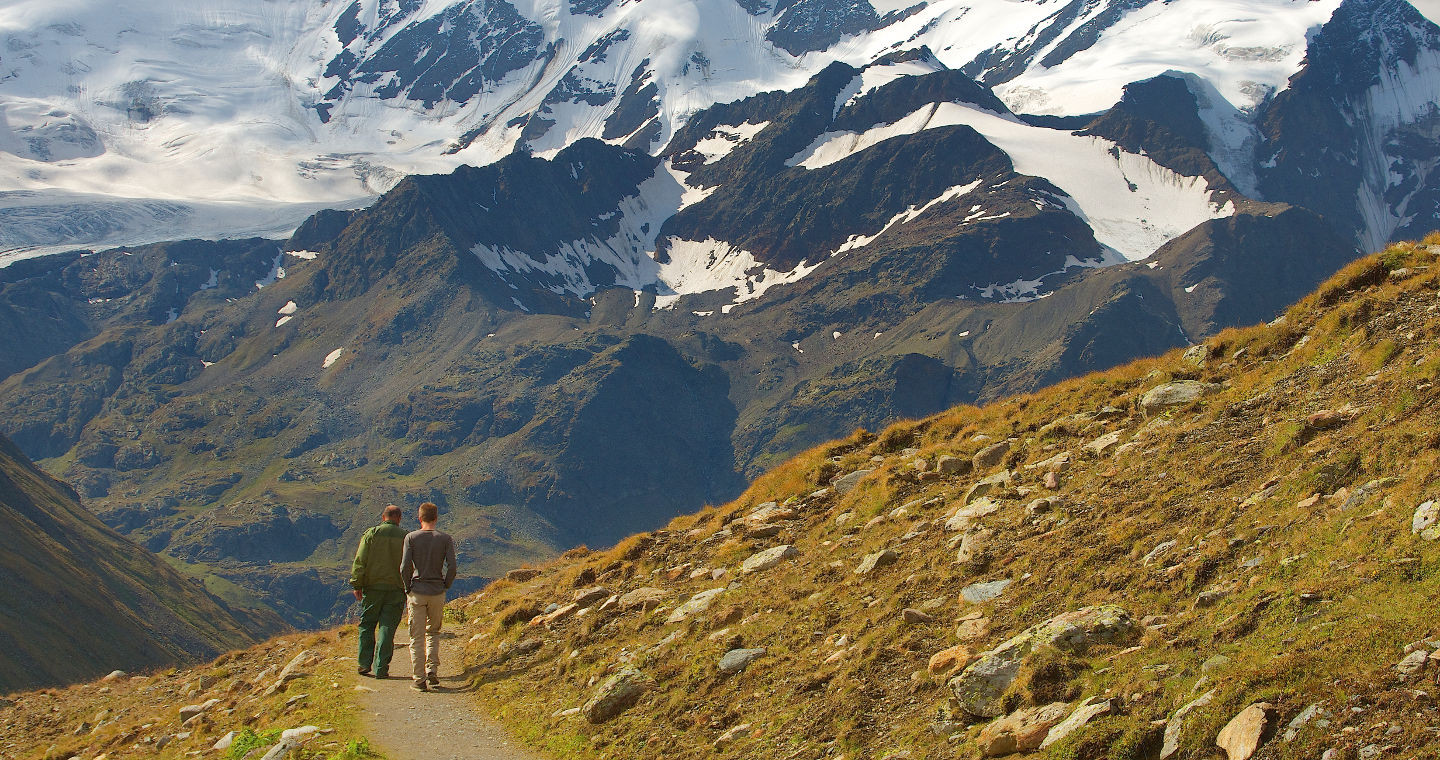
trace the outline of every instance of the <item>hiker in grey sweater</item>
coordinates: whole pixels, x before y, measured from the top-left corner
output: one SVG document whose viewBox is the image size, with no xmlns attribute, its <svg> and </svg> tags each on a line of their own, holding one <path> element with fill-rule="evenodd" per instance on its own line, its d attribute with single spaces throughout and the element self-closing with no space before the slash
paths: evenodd
<svg viewBox="0 0 1440 760">
<path fill-rule="evenodd" d="M 439 635 L 442 625 L 446 593 L 457 575 L 455 544 L 451 535 L 435 530 L 438 517 L 438 506 L 426 501 L 420 505 L 418 512 L 421 529 L 405 535 L 401 568 L 401 576 L 407 594 L 410 618 L 409 629 L 411 639 L 412 687 L 420 691 L 428 691 L 430 685 L 438 685 L 439 653 Z"/>
</svg>

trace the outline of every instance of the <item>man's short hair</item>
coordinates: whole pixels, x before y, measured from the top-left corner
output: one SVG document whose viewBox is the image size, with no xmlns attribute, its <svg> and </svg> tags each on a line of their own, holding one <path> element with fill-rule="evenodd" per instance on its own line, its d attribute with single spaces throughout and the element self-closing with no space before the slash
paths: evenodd
<svg viewBox="0 0 1440 760">
<path fill-rule="evenodd" d="M 398 524 L 402 518 L 402 511 L 399 506 L 392 504 L 386 506 L 382 512 L 382 520 Z"/>
<path fill-rule="evenodd" d="M 424 502 L 419 507 L 419 520 L 422 522 L 432 523 L 437 521 L 438 516 L 438 509 L 437 505 L 431 502 Z"/>
</svg>

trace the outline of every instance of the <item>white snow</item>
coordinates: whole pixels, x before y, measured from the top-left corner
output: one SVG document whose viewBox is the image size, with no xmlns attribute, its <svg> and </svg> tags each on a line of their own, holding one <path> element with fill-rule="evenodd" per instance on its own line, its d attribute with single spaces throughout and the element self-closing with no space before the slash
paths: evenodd
<svg viewBox="0 0 1440 760">
<path fill-rule="evenodd" d="M 1190 286 L 1184 288 L 1184 292 L 1189 293 L 1193 293 L 1199 284 Z"/>
<path fill-rule="evenodd" d="M 272 264 L 271 270 L 262 279 L 255 282 L 256 289 L 262 289 L 277 282 L 286 276 L 285 270 L 282 265 L 284 254 L 283 250 L 278 250 Z"/>
<path fill-rule="evenodd" d="M 299 250 L 295 251 L 287 251 L 287 255 L 304 260 L 313 260 L 319 256 L 318 252 L 303 250 Z"/>
<path fill-rule="evenodd" d="M 179 313 L 177 309 L 172 307 L 167 311 L 166 324 L 172 323 L 178 320 Z"/>
<path fill-rule="evenodd" d="M 851 235 L 832 255 L 860 248 L 868 245 L 893 226 L 910 222 L 917 218 L 930 209 L 938 205 L 964 196 L 975 189 L 981 184 L 980 179 L 968 184 L 949 188 L 935 198 L 920 206 L 913 205 L 894 216 L 884 224 L 880 230 L 871 235 Z"/>
<path fill-rule="evenodd" d="M 818 137 L 808 148 L 790 159 L 790 164 L 813 169 L 829 165 L 894 136 L 960 123 L 971 127 L 1010 156 L 1017 172 L 1047 178 L 1069 196 L 1067 205 L 1092 226 L 1097 240 L 1131 261 L 1145 258 L 1168 241 L 1207 220 L 1233 215 L 1233 204 L 1218 206 L 1210 201 L 1210 187 L 1202 177 L 1185 177 L 1156 164 L 1146 156 L 1128 153 L 1104 138 L 1078 136 L 1065 131 L 1038 127 L 967 104 L 946 102 L 924 106 L 893 123 L 874 127 L 863 133 L 831 132 Z"/>
<path fill-rule="evenodd" d="M 736 295 L 729 307 L 757 298 L 774 286 L 797 281 L 815 270 L 819 263 L 809 265 L 804 260 L 789 272 L 780 272 L 764 266 L 750 252 L 736 248 L 727 242 L 710 239 L 703 241 L 689 241 L 673 237 L 667 239 L 669 262 L 659 266 L 658 280 L 662 287 L 656 301 L 656 308 L 670 308 L 683 295 L 735 288 Z"/>
<path fill-rule="evenodd" d="M 322 363 L 322 369 L 328 369 L 339 359 L 345 349 L 342 347 L 335 349 L 326 355 Z"/>
<path fill-rule="evenodd" d="M 292 315 L 296 312 L 298 307 L 295 301 L 291 300 L 286 302 L 277 312 L 278 314 L 285 315 Z"/>
<path fill-rule="evenodd" d="M 287 315 L 278 319 L 275 324 L 275 327 L 278 328 L 284 325 L 293 320 L 293 316 Z"/>
<path fill-rule="evenodd" d="M 735 148 L 751 139 L 770 124 L 769 120 L 758 123 L 743 123 L 739 125 L 719 125 L 705 137 L 696 143 L 695 150 L 705 157 L 704 163 L 709 164 L 719 160 L 730 153 Z"/>
<path fill-rule="evenodd" d="M 442 101 L 427 109 L 418 101 L 377 96 L 387 79 L 355 86 L 322 124 L 314 107 L 337 82 L 324 71 L 341 48 L 333 26 L 350 3 L 303 0 L 10 0 L 0 5 L 0 33 L 6 37 L 0 89 L 0 209 L 17 206 L 10 193 L 38 193 L 22 200 L 26 214 L 0 214 L 0 262 L 65 248 L 127 245 L 188 237 L 284 236 L 318 207 L 353 208 L 392 186 L 404 174 L 445 172 L 463 163 L 482 165 L 512 152 L 522 129 L 506 122 L 537 111 L 555 84 L 573 68 L 587 80 L 624 90 L 641 61 L 660 94 L 662 131 L 656 150 L 697 110 L 767 90 L 792 89 L 835 60 L 861 67 L 892 51 L 927 45 L 946 66 L 960 67 L 996 44 L 1014 48 L 1056 9 L 1056 4 L 1007 0 L 934 0 L 907 19 L 875 32 L 845 37 L 828 50 L 793 57 L 763 39 L 774 15 L 751 16 L 737 3 L 720 0 L 639 0 L 613 4 L 594 17 L 549 0 L 516 0 L 518 12 L 541 26 L 555 58 L 513 71 L 464 104 Z M 1049 69 L 1036 64 L 998 91 L 1014 109 L 1046 113 L 1092 113 L 1113 105 L 1125 83 L 1173 70 L 1202 77 L 1235 109 L 1243 111 L 1286 84 L 1304 56 L 1305 34 L 1329 18 L 1340 0 L 1172 0 L 1131 11 L 1092 47 Z M 599 136 L 619 97 L 603 105 L 550 104 L 555 126 L 532 146 L 540 156 L 581 138 Z M 930 64 L 911 62 L 865 68 L 837 106 L 898 76 L 923 73 Z M 405 25 L 437 15 L 451 4 L 445 0 L 423 0 L 370 47 L 371 51 Z M 593 42 L 618 29 L 630 34 L 598 60 L 578 61 Z M 390 0 L 362 0 L 362 18 L 373 31 L 381 11 L 407 13 Z M 707 158 L 732 149 L 745 135 L 719 133 L 704 141 Z M 484 131 L 469 147 L 450 152 L 460 134 Z M 909 7 L 907 0 L 876 0 L 879 12 Z M 1071 25 L 1071 32 L 1103 8 L 1097 3 Z M 104 224 L 71 224 L 77 211 Z M 64 211 L 46 207 L 49 198 L 64 199 Z M 132 118 L 147 108 L 153 119 Z"/>
<path fill-rule="evenodd" d="M 200 290 L 206 290 L 218 288 L 218 281 L 219 271 L 211 267 L 208 281 L 200 286 Z"/>
<path fill-rule="evenodd" d="M 832 331 L 832 339 L 834 339 L 838 340 L 842 335 L 842 333 L 838 331 Z"/>
</svg>

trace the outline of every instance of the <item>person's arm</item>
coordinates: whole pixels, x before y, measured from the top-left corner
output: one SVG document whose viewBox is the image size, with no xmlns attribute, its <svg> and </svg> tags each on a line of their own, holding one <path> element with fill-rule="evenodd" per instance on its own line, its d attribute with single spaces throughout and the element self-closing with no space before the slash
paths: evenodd
<svg viewBox="0 0 1440 760">
<path fill-rule="evenodd" d="M 362 536 L 353 562 L 350 577 L 350 584 L 357 600 L 361 598 L 366 566 L 368 561 L 369 547 L 369 540 L 372 532 L 368 529 Z"/>
<path fill-rule="evenodd" d="M 414 573 L 414 559 L 412 547 L 411 535 L 407 534 L 404 540 L 400 573 L 403 586 L 406 593 L 409 593 L 412 584 Z"/>
<path fill-rule="evenodd" d="M 455 543 L 453 537 L 447 535 L 446 559 L 445 557 L 446 570 L 444 586 L 448 590 L 452 584 L 457 575 L 457 563 Z"/>
</svg>

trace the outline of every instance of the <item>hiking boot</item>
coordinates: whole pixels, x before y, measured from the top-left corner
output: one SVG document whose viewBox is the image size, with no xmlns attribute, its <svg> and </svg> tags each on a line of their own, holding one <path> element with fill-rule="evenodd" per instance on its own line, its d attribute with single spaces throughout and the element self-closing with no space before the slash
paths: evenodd
<svg viewBox="0 0 1440 760">
<path fill-rule="evenodd" d="M 412 689 L 422 692 L 428 692 L 429 688 L 424 680 L 417 680 L 412 683 Z"/>
<path fill-rule="evenodd" d="M 387 671 L 379 671 L 374 674 L 374 678 L 378 680 L 382 680 L 390 678 Z"/>
<path fill-rule="evenodd" d="M 434 686 L 439 686 L 440 682 L 438 676 L 438 675 L 432 673 L 428 675 L 426 680 L 429 685 Z"/>
<path fill-rule="evenodd" d="M 357 671 L 360 676 L 364 676 L 366 677 L 371 676 L 372 672 L 370 668 L 362 667 L 358 667 Z"/>
</svg>

